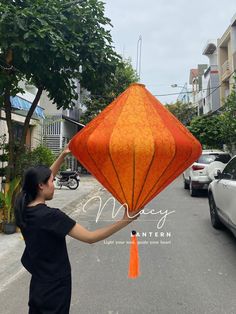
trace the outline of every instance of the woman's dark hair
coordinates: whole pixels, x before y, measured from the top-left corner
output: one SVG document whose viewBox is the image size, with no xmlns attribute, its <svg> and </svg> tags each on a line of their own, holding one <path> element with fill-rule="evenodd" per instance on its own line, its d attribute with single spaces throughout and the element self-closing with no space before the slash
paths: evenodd
<svg viewBox="0 0 236 314">
<path fill-rule="evenodd" d="M 38 185 L 41 183 L 47 183 L 50 177 L 52 172 L 51 169 L 46 166 L 40 165 L 41 166 L 32 167 L 27 169 L 24 174 L 23 178 L 23 182 L 22 189 L 17 196 L 15 201 L 14 210 L 16 225 L 21 228 L 26 226 L 26 223 L 24 219 L 24 213 L 25 207 L 37 197 L 38 191 Z"/>
</svg>

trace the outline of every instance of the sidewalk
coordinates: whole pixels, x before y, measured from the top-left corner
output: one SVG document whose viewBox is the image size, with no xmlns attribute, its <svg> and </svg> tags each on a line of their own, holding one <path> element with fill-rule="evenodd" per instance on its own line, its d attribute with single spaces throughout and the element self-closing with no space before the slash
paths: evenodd
<svg viewBox="0 0 236 314">
<path fill-rule="evenodd" d="M 20 232 L 10 235 L 0 233 L 0 292 L 5 289 L 8 284 L 14 280 L 19 276 L 25 271 L 21 264 L 20 259 L 23 252 L 25 246 L 24 241 Z M 70 190 L 64 186 L 61 190 L 59 189 L 55 189 L 54 199 L 47 202 L 48 206 L 53 207 L 59 208 L 63 211 L 69 215 L 74 211 L 81 209 L 84 202 L 88 199 L 101 188 L 101 186 L 98 181 L 91 176 L 85 175 L 81 176 L 81 180 L 80 185 L 77 190 Z"/>
</svg>

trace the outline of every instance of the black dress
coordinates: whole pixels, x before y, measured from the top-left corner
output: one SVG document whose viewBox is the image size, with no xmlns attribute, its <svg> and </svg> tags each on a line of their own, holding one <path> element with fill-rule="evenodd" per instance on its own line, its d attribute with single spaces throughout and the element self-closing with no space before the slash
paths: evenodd
<svg viewBox="0 0 236 314">
<path fill-rule="evenodd" d="M 39 204 L 31 207 L 26 207 L 24 216 L 26 223 L 26 227 L 21 229 L 25 242 L 26 246 L 21 260 L 24 267 L 30 272 L 32 276 L 30 284 L 29 299 L 29 314 L 69 314 L 71 295 L 71 268 L 68 256 L 65 237 L 77 222 L 58 209 L 49 207 L 45 204 Z"/>
</svg>

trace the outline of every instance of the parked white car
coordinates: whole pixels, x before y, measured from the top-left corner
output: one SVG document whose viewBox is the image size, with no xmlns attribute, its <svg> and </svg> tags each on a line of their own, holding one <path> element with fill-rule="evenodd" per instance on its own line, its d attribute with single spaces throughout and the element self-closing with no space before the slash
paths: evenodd
<svg viewBox="0 0 236 314">
<path fill-rule="evenodd" d="M 234 234 L 236 237 L 236 156 L 234 156 L 225 167 L 221 173 L 219 169 L 214 179 L 209 186 L 208 193 L 209 204 L 210 210 L 211 223 L 214 228 L 219 229 L 224 225 L 228 227 Z"/>
<path fill-rule="evenodd" d="M 231 156 L 227 153 L 220 150 L 203 150 L 201 155 L 197 161 L 193 163 L 190 167 L 185 170 L 183 174 L 184 188 L 189 190 L 191 196 L 197 196 L 199 190 L 207 190 L 210 183 L 214 178 L 213 172 L 217 169 L 222 170 L 227 162 L 231 159 Z"/>
</svg>

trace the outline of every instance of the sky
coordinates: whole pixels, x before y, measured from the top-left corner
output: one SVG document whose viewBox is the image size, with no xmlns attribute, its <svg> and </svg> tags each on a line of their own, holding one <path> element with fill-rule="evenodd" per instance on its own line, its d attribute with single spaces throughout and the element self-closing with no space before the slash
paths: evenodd
<svg viewBox="0 0 236 314">
<path fill-rule="evenodd" d="M 142 38 L 140 80 L 153 95 L 160 95 L 164 94 L 177 93 L 181 91 L 181 87 L 172 88 L 171 85 L 176 84 L 182 86 L 189 81 L 190 68 L 196 68 L 200 63 L 208 64 L 208 58 L 201 54 L 208 40 L 220 38 L 229 26 L 232 18 L 236 13 L 236 0 L 230 0 L 221 1 L 217 0 L 201 0 L 195 1 L 181 0 L 104 0 L 105 4 L 105 15 L 110 18 L 113 26 L 111 32 L 114 44 L 115 50 L 125 58 L 131 58 L 134 69 L 136 69 L 137 57 L 137 47 L 140 34 Z M 163 103 L 169 103 L 175 101 L 179 95 L 172 95 L 168 96 L 156 96 Z"/>
</svg>

